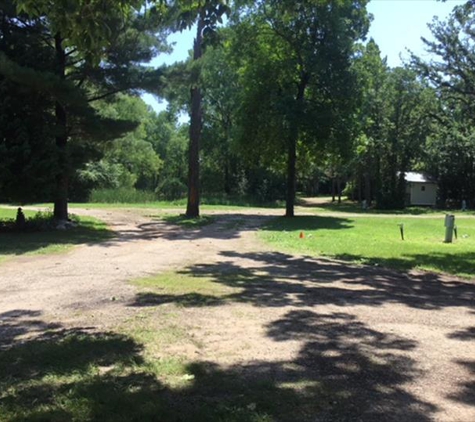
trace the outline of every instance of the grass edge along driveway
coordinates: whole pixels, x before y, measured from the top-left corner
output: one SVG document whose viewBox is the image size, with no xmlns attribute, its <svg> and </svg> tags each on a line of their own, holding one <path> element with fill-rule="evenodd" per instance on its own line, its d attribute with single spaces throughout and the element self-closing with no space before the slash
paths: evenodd
<svg viewBox="0 0 475 422">
<path fill-rule="evenodd" d="M 445 230 L 443 217 L 387 216 L 335 216 L 299 216 L 292 219 L 276 218 L 262 228 L 259 235 L 265 242 L 282 251 L 313 256 L 325 256 L 361 264 L 379 265 L 404 271 L 415 269 L 450 274 L 466 278 L 473 278 L 475 266 L 475 218 L 456 219 L 459 237 L 450 244 L 443 243 Z M 399 228 L 400 223 L 404 225 L 405 241 L 401 240 Z"/>
</svg>

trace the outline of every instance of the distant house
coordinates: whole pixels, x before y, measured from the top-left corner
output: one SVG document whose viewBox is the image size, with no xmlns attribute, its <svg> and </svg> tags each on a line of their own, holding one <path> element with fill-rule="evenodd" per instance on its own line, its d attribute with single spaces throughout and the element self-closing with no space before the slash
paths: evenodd
<svg viewBox="0 0 475 422">
<path fill-rule="evenodd" d="M 405 172 L 406 188 L 406 204 L 413 205 L 434 206 L 436 205 L 437 191 L 437 182 L 432 178 L 424 173 L 410 172 Z"/>
</svg>

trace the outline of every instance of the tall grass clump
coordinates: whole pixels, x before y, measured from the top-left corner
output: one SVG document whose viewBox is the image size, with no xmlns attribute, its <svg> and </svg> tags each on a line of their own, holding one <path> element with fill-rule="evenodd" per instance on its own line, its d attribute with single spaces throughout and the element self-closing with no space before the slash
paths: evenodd
<svg viewBox="0 0 475 422">
<path fill-rule="evenodd" d="M 144 203 L 157 201 L 157 196 L 154 192 L 138 190 L 133 188 L 125 188 L 109 189 L 93 189 L 89 197 L 89 202 L 94 203 Z"/>
</svg>

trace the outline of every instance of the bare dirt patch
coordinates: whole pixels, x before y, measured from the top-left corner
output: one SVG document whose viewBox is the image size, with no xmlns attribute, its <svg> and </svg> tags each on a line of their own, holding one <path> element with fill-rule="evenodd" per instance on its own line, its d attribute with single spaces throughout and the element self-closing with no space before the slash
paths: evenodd
<svg viewBox="0 0 475 422">
<path fill-rule="evenodd" d="M 358 267 L 335 261 L 271 252 L 256 239 L 255 230 L 273 214 L 281 214 L 279 210 L 266 212 L 250 210 L 245 213 L 217 213 L 214 224 L 197 229 L 185 229 L 151 218 L 148 210 L 74 210 L 107 221 L 117 234 L 116 238 L 101 244 L 76 248 L 68 254 L 14 259 L 0 267 L 0 341 L 3 348 L 14 346 L 26 338 L 69 328 L 104 330 L 134 326 L 162 333 L 164 346 L 150 352 L 152 357 L 171 356 L 205 364 L 209 376 L 213 373 L 239 380 L 256 394 L 270 386 L 280 394 L 276 400 L 288 401 L 288 412 L 272 415 L 275 420 L 344 421 L 402 420 L 409 421 L 475 421 L 475 287 L 472 283 L 445 276 L 419 273 L 405 274 L 379 268 Z M 225 287 L 217 300 L 200 300 L 199 295 L 165 295 L 159 290 L 145 291 L 130 284 L 130 280 L 166 271 L 175 271 Z M 197 378 L 195 389 L 201 388 Z"/>
</svg>

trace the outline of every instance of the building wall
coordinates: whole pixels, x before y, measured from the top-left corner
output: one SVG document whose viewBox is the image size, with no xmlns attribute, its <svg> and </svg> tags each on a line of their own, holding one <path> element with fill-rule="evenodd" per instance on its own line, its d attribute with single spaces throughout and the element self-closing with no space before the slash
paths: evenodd
<svg viewBox="0 0 475 422">
<path fill-rule="evenodd" d="M 427 205 L 434 206 L 436 205 L 437 191 L 437 185 L 433 183 L 426 183 L 410 182 L 410 205 Z"/>
</svg>

